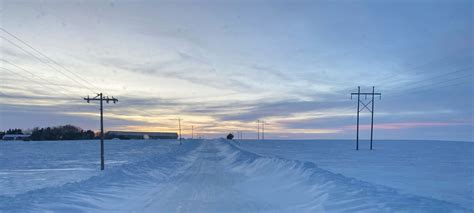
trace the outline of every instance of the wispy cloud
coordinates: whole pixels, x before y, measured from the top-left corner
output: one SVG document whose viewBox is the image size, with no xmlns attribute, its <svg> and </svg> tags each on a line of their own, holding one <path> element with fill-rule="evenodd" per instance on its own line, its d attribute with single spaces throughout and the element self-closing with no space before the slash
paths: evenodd
<svg viewBox="0 0 474 213">
<path fill-rule="evenodd" d="M 472 125 L 471 123 L 463 122 L 398 122 L 396 123 L 390 123 L 374 124 L 374 129 L 396 130 L 401 129 L 411 129 L 429 127 L 436 127 L 451 126 Z M 360 125 L 360 128 L 363 129 L 367 130 L 371 128 L 371 126 L 369 125 Z M 349 126 L 351 127 L 345 127 L 348 128 L 353 128 L 353 126 Z"/>
<path fill-rule="evenodd" d="M 87 128 L 97 128 L 97 103 L 86 104 L 81 98 L 99 92 L 119 98 L 120 103 L 106 106 L 107 127 L 118 129 L 169 131 L 175 130 L 177 117 L 184 118 L 186 130 L 193 124 L 201 133 L 213 136 L 236 130 L 254 134 L 257 119 L 268 121 L 268 132 L 275 137 L 341 137 L 352 136 L 356 104 L 348 95 L 360 85 L 364 91 L 375 85 L 377 91 L 383 92 L 383 100 L 376 100 L 376 129 L 388 132 L 417 129 L 420 135 L 429 134 L 430 127 L 461 126 L 463 119 L 472 118 L 472 98 L 464 95 L 473 88 L 467 84 L 447 88 L 439 76 L 451 73 L 452 78 L 466 77 L 453 83 L 469 80 L 469 70 L 452 74 L 456 69 L 472 65 L 473 47 L 471 3 L 459 1 L 450 4 L 401 2 L 393 4 L 381 4 L 370 1 L 363 1 L 356 4 L 337 4 L 321 1 L 291 3 L 292 10 L 288 10 L 289 2 L 247 2 L 243 1 L 229 2 L 129 2 L 90 2 L 84 3 L 44 1 L 25 4 L 6 0 L 3 5 L 3 26 L 102 90 L 87 88 L 2 40 L 1 49 L 2 58 L 30 70 L 47 82 L 5 63 L 0 65 L 28 76 L 23 78 L 2 71 L 0 100 L 1 128 L 8 128 L 13 124 L 23 127 L 74 121 Z M 428 86 L 429 93 L 420 94 L 415 89 L 420 86 Z M 367 129 L 365 121 L 370 114 L 364 113 L 361 117 L 362 128 Z M 459 133 L 449 129 L 446 135 L 455 137 Z M 463 136 L 473 132 L 465 127 Z"/>
</svg>

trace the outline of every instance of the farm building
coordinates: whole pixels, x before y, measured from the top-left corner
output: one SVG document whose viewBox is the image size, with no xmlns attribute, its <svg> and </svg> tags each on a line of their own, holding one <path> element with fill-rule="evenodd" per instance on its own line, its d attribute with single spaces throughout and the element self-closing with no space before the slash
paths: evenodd
<svg viewBox="0 0 474 213">
<path fill-rule="evenodd" d="M 142 132 L 122 131 L 110 131 L 105 134 L 106 139 L 175 139 L 179 138 L 177 133 L 167 132 Z"/>
<path fill-rule="evenodd" d="M 26 140 L 30 140 L 30 135 L 20 134 L 7 134 L 2 137 L 2 140 L 20 140 L 24 141 Z"/>
</svg>

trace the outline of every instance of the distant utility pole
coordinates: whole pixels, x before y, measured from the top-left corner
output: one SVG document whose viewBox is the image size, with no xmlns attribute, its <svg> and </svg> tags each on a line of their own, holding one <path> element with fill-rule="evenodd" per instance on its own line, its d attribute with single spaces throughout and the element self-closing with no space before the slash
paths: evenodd
<svg viewBox="0 0 474 213">
<path fill-rule="evenodd" d="M 359 116 L 360 112 L 366 109 L 371 112 L 371 129 L 370 146 L 370 150 L 372 150 L 373 138 L 373 128 L 374 108 L 374 101 L 375 103 L 374 97 L 378 95 L 381 100 L 381 93 L 375 93 L 375 89 L 373 86 L 372 91 L 372 93 L 361 93 L 360 90 L 360 85 L 358 88 L 358 92 L 356 93 L 351 93 L 351 100 L 353 96 L 353 95 L 357 95 L 358 99 L 357 114 L 357 126 L 356 145 L 356 150 L 360 149 L 359 148 Z M 365 104 L 364 102 L 359 99 L 361 95 L 365 96 L 365 99 L 367 99 L 367 96 L 371 96 L 371 101 Z M 362 103 L 362 109 L 359 108 Z M 369 104 L 371 104 L 371 108 L 368 107 Z"/>
<path fill-rule="evenodd" d="M 181 128 L 181 120 L 183 119 L 179 118 L 177 119 L 179 123 L 179 139 L 180 145 L 182 145 L 182 141 Z"/>
<path fill-rule="evenodd" d="M 109 96 L 104 97 L 102 93 L 99 93 L 93 98 L 88 97 L 83 99 L 86 100 L 88 104 L 89 103 L 92 101 L 100 101 L 100 123 L 101 129 L 100 138 L 101 152 L 100 156 L 101 162 L 101 170 L 104 170 L 105 168 L 104 157 L 104 137 L 103 118 L 103 101 L 106 101 L 106 103 L 113 102 L 114 104 L 119 101 L 118 100 L 112 96 L 112 98 L 107 97 Z"/>
<path fill-rule="evenodd" d="M 257 140 L 260 140 L 260 120 L 257 120 Z"/>
<path fill-rule="evenodd" d="M 192 139 L 194 139 L 194 125 L 192 125 Z"/>
<path fill-rule="evenodd" d="M 257 140 L 265 140 L 265 120 L 257 120 Z"/>
<path fill-rule="evenodd" d="M 242 132 L 241 131 L 237 131 L 236 134 L 237 140 L 241 140 L 242 138 Z"/>
</svg>

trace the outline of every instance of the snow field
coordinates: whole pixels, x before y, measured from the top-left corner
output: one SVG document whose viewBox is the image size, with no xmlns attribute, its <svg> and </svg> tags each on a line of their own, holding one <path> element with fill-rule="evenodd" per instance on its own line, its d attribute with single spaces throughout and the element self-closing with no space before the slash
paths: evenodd
<svg viewBox="0 0 474 213">
<path fill-rule="evenodd" d="M 230 142 L 223 140 L 194 140 L 184 142 L 181 147 L 175 141 L 162 144 L 146 144 L 151 148 L 163 148 L 161 152 L 132 148 L 145 145 L 131 141 L 121 141 L 115 143 L 128 143 L 128 149 L 150 154 L 122 155 L 126 163 L 109 168 L 104 172 L 95 171 L 96 175 L 84 179 L 80 177 L 77 181 L 51 186 L 46 185 L 39 189 L 35 188 L 10 196 L 0 196 L 0 210 L 7 212 L 34 212 L 41 211 L 64 212 L 233 212 L 390 212 L 469 212 L 469 210 L 449 202 L 412 195 L 401 194 L 394 189 L 342 176 L 317 167 L 314 163 L 287 159 L 273 156 L 264 156 L 245 150 Z M 44 163 L 49 163 L 47 159 L 43 159 Z M 53 182 L 57 180 L 45 180 Z"/>
</svg>

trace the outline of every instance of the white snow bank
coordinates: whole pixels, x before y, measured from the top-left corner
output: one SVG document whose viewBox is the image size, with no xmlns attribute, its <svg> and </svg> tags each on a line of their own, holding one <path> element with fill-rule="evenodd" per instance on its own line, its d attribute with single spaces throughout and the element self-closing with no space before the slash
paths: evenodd
<svg viewBox="0 0 474 213">
<path fill-rule="evenodd" d="M 99 155 L 100 148 L 99 141 L 95 140 L 89 141 L 49 141 L 27 142 L 0 142 L 0 190 L 0 196 L 12 196 L 37 189 L 60 186 L 67 183 L 78 182 L 100 174 L 99 170 L 100 166 Z M 132 140 L 128 141 L 106 141 L 105 146 L 105 157 L 107 170 L 125 164 L 141 161 L 150 157 L 168 152 L 174 147 L 177 141 L 155 141 Z"/>
<path fill-rule="evenodd" d="M 281 208 L 290 213 L 293 208 L 305 212 L 323 211 L 336 212 L 356 211 L 371 212 L 392 212 L 396 211 L 415 212 L 458 212 L 470 211 L 457 205 L 443 201 L 399 193 L 394 189 L 335 174 L 317 167 L 314 163 L 291 160 L 269 156 L 262 156 L 236 148 L 222 147 L 227 163 L 231 164 L 231 170 L 244 174 L 248 177 L 242 185 L 250 190 L 256 188 L 269 187 L 264 190 L 258 190 L 259 197 L 266 197 L 269 201 L 276 200 L 288 208 Z"/>
<path fill-rule="evenodd" d="M 0 211 L 36 212 L 41 211 L 70 212 L 249 212 L 344 212 L 349 211 L 378 212 L 404 211 L 411 212 L 469 212 L 457 205 L 442 201 L 410 195 L 402 195 L 393 189 L 376 185 L 335 174 L 319 168 L 310 162 L 303 162 L 274 157 L 265 157 L 244 150 L 224 140 L 202 141 L 195 141 L 186 141 L 182 146 L 176 145 L 166 152 L 141 158 L 141 161 L 136 161 L 111 168 L 87 179 L 54 187 L 46 187 L 11 196 L 0 196 Z"/>
<path fill-rule="evenodd" d="M 368 141 L 361 141 L 359 151 L 354 150 L 355 142 L 351 140 L 267 140 L 263 141 L 241 141 L 241 147 L 252 152 L 268 156 L 279 156 L 283 158 L 304 161 L 315 162 L 320 168 L 364 181 L 393 188 L 402 193 L 423 196 L 458 204 L 470 209 L 474 209 L 474 159 L 474 143 L 470 142 L 444 141 L 409 141 L 389 140 L 375 141 L 373 152 L 368 149 L 369 145 Z"/>
</svg>

